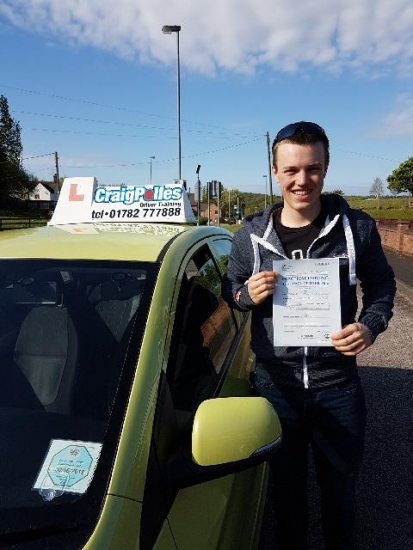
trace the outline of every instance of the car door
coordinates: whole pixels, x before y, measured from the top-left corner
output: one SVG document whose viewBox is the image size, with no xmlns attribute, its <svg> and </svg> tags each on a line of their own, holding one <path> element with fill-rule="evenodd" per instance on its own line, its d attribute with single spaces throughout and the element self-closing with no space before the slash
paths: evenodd
<svg viewBox="0 0 413 550">
<path fill-rule="evenodd" d="M 262 466 L 216 479 L 205 478 L 206 482 L 187 483 L 193 463 L 188 455 L 189 441 L 194 413 L 203 400 L 219 396 L 250 395 L 249 373 L 252 367 L 247 319 L 235 315 L 221 297 L 221 279 L 230 240 L 225 247 L 214 245 L 215 257 L 207 243 L 197 245 L 184 260 L 179 278 L 181 282 L 179 290 L 167 369 L 161 380 L 143 509 L 143 541 L 145 545 L 155 538 L 162 522 L 167 518 L 178 550 L 207 550 L 237 548 L 252 548 L 256 538 L 266 480 L 266 468 Z"/>
</svg>

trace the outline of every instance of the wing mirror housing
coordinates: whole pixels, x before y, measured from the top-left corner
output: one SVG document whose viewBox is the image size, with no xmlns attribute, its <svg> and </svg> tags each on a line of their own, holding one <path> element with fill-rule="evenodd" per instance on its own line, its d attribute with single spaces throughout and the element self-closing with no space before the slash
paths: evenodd
<svg viewBox="0 0 413 550">
<path fill-rule="evenodd" d="M 214 466 L 233 463 L 239 463 L 248 467 L 266 460 L 272 455 L 281 443 L 282 435 L 281 425 L 277 414 L 273 407 L 264 397 L 227 397 L 210 399 L 201 403 L 197 410 L 194 420 L 192 432 L 192 459 L 198 466 Z"/>
</svg>

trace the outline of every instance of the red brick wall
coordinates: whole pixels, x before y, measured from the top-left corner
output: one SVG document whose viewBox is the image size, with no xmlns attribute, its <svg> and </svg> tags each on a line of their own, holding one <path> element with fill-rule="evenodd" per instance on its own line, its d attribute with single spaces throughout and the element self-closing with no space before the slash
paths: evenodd
<svg viewBox="0 0 413 550">
<path fill-rule="evenodd" d="M 403 254 L 413 256 L 413 230 L 409 229 L 409 221 L 398 221 L 398 223 L 391 226 L 385 225 L 381 222 L 377 222 L 377 227 L 380 234 L 383 246 L 390 249 L 397 251 Z"/>
</svg>

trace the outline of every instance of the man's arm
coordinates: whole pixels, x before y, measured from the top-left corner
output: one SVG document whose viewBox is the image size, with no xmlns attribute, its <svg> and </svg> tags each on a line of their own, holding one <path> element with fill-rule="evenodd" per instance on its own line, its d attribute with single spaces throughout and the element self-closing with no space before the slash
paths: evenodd
<svg viewBox="0 0 413 550">
<path fill-rule="evenodd" d="M 277 275 L 274 271 L 264 272 L 260 272 L 252 275 L 253 267 L 253 256 L 248 234 L 241 228 L 234 236 L 231 251 L 229 258 L 227 273 L 223 279 L 222 290 L 222 294 L 224 298 L 231 307 L 238 309 L 242 311 L 247 311 L 262 303 L 274 292 L 275 282 Z"/>
<path fill-rule="evenodd" d="M 381 243 L 380 237 L 374 221 L 372 221 L 368 238 L 368 244 L 365 248 L 364 254 L 357 258 L 357 276 L 360 281 L 362 292 L 362 308 L 357 322 L 344 326 L 342 330 L 333 335 L 331 339 L 335 348 L 345 355 L 353 356 L 358 354 L 374 343 L 378 335 L 386 329 L 393 314 L 394 299 L 396 288 L 394 273 L 385 256 Z"/>
<path fill-rule="evenodd" d="M 359 279 L 362 292 L 362 308 L 358 320 L 369 329 L 373 342 L 381 332 L 387 329 L 388 324 L 393 315 L 394 299 L 396 291 L 396 285 L 394 272 L 391 266 L 389 265 L 381 244 L 380 236 L 374 222 L 370 234 L 369 245 L 362 256 L 357 259 L 358 264 L 357 275 Z"/>
</svg>

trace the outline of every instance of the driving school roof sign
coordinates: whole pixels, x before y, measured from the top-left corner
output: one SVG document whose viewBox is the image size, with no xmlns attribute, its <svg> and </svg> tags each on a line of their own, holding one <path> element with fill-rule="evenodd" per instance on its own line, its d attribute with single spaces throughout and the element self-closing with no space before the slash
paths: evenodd
<svg viewBox="0 0 413 550">
<path fill-rule="evenodd" d="M 76 223 L 133 222 L 195 223 L 196 219 L 190 205 L 187 193 L 182 183 L 158 185 L 131 185 L 99 186 L 95 177 L 80 177 L 76 178 L 65 178 L 56 207 L 49 225 L 56 225 Z"/>
</svg>

